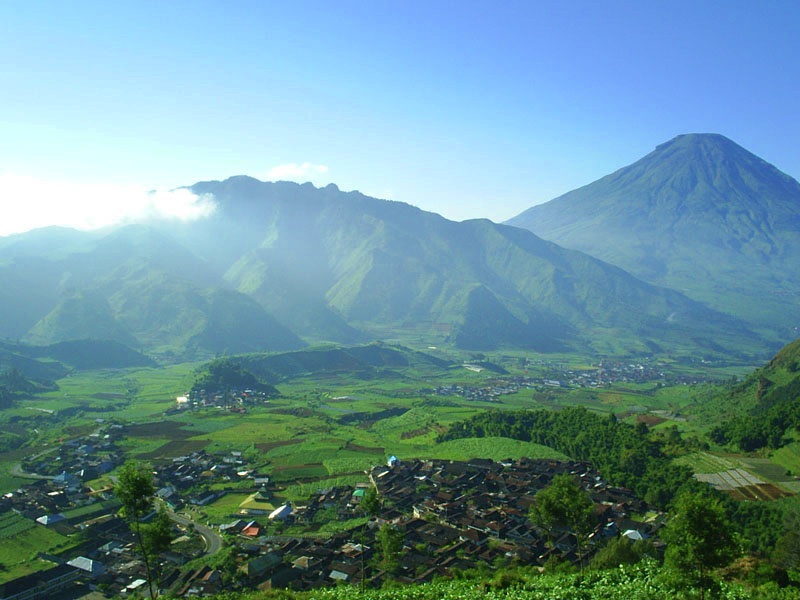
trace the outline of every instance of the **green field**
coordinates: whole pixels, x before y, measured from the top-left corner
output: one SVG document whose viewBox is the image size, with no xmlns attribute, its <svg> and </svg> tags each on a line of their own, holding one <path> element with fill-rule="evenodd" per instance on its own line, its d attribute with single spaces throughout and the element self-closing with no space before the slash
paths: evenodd
<svg viewBox="0 0 800 600">
<path fill-rule="evenodd" d="M 8 580 L 40 570 L 51 567 L 52 563 L 36 559 L 39 552 L 56 553 L 78 544 L 81 536 L 75 535 L 68 537 L 60 534 L 18 514 L 11 512 L 0 515 L 0 565 L 4 566 L 3 579 Z"/>
<path fill-rule="evenodd" d="M 691 467 L 694 472 L 704 474 L 716 473 L 728 470 L 742 467 L 738 460 L 732 457 L 724 457 L 705 452 L 699 452 L 681 457 L 674 462 Z"/>
</svg>

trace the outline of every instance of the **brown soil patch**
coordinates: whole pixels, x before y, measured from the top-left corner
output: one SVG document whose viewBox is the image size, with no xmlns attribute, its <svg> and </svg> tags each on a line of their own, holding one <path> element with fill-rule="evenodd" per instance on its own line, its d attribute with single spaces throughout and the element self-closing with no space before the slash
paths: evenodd
<svg viewBox="0 0 800 600">
<path fill-rule="evenodd" d="M 284 408 L 280 409 L 273 409 L 268 411 L 275 414 L 279 414 L 292 416 L 299 417 L 311 417 L 315 416 L 315 412 L 307 408 Z"/>
<path fill-rule="evenodd" d="M 363 453 L 374 454 L 385 454 L 385 448 L 381 447 L 368 447 L 362 446 L 348 442 L 345 447 L 345 449 Z"/>
<path fill-rule="evenodd" d="M 424 427 L 418 429 L 401 433 L 400 439 L 410 439 L 422 436 L 426 434 L 430 431 L 430 427 Z"/>
<path fill-rule="evenodd" d="M 210 440 L 174 440 L 168 442 L 154 451 L 141 455 L 141 458 L 150 460 L 167 459 L 188 455 L 194 452 L 201 452 L 210 442 Z"/>
<path fill-rule="evenodd" d="M 759 484 L 755 485 L 737 487 L 729 492 L 736 500 L 765 501 L 774 500 L 787 497 L 794 495 L 783 490 L 772 484 Z"/>
<path fill-rule="evenodd" d="M 636 419 L 637 423 L 645 423 L 648 427 L 652 427 L 667 421 L 667 419 L 653 415 L 649 414 L 639 414 Z"/>
</svg>

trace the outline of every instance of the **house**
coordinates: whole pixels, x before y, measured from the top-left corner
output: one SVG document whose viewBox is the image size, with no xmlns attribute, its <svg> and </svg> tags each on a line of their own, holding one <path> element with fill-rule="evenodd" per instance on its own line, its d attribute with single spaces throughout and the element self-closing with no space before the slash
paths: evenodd
<svg viewBox="0 0 800 600">
<path fill-rule="evenodd" d="M 285 502 L 287 503 L 271 512 L 267 519 L 272 520 L 277 520 L 284 521 L 290 517 L 293 513 L 293 509 L 290 502 Z"/>
<path fill-rule="evenodd" d="M 46 570 L 12 580 L 0 585 L 0 600 L 33 600 L 54 598 L 65 594 L 61 593 L 72 587 L 81 574 L 79 570 L 67 564 L 62 564 Z"/>
<path fill-rule="evenodd" d="M 241 534 L 247 537 L 254 538 L 258 537 L 261 533 L 261 527 L 254 521 L 252 521 L 246 525 L 241 529 Z"/>
<path fill-rule="evenodd" d="M 37 518 L 36 522 L 45 526 L 50 526 L 55 524 L 66 520 L 65 516 L 59 512 L 55 514 L 44 515 Z"/>
<path fill-rule="evenodd" d="M 79 556 L 67 562 L 67 564 L 78 569 L 91 578 L 95 578 L 105 573 L 105 568 L 103 564 L 95 560 L 93 560 L 83 556 Z"/>
<path fill-rule="evenodd" d="M 282 558 L 280 554 L 276 552 L 269 552 L 269 553 L 261 555 L 247 562 L 246 570 L 247 576 L 251 578 L 259 578 L 275 570 L 282 562 Z"/>
<path fill-rule="evenodd" d="M 640 541 L 646 539 L 647 536 L 643 534 L 639 531 L 635 529 L 628 529 L 622 533 L 622 536 L 626 537 L 632 541 Z"/>
<path fill-rule="evenodd" d="M 267 502 L 271 500 L 273 495 L 271 491 L 264 485 L 263 485 L 254 496 L 253 499 L 257 502 Z"/>
<path fill-rule="evenodd" d="M 246 525 L 244 521 L 240 519 L 238 519 L 232 522 L 220 525 L 219 528 L 220 532 L 231 532 L 240 531 Z"/>
</svg>

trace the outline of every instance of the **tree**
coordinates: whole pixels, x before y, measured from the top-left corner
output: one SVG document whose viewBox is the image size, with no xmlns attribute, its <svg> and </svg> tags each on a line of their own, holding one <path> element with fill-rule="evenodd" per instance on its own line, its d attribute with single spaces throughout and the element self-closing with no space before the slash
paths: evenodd
<svg viewBox="0 0 800 600">
<path fill-rule="evenodd" d="M 655 550 L 649 541 L 641 540 L 634 542 L 627 537 L 623 536 L 618 536 L 609 540 L 607 544 L 596 553 L 593 557 L 590 564 L 591 568 L 596 569 L 615 569 L 624 564 L 633 564 L 638 562 L 646 555 L 655 556 Z"/>
<path fill-rule="evenodd" d="M 706 590 L 713 589 L 714 583 L 711 572 L 730 563 L 737 553 L 737 547 L 724 508 L 719 500 L 706 493 L 684 492 L 678 496 L 674 504 L 673 511 L 662 536 L 668 545 L 665 556 L 665 564 L 681 575 L 682 581 L 691 586 L 699 588 L 701 598 L 704 598 Z"/>
<path fill-rule="evenodd" d="M 160 580 L 161 574 L 159 564 L 157 558 L 162 552 L 168 550 L 173 539 L 172 522 L 163 505 L 159 509 L 154 518 L 149 523 L 142 525 L 142 543 L 146 554 L 153 559 L 157 559 L 150 564 L 153 571 L 154 579 L 157 584 Z"/>
<path fill-rule="evenodd" d="M 136 538 L 136 544 L 142 556 L 145 568 L 149 590 L 151 598 L 157 598 L 158 588 L 152 563 L 164 545 L 164 524 L 168 517 L 165 512 L 161 511 L 153 523 L 146 525 L 142 523 L 143 519 L 153 511 L 155 491 L 152 474 L 144 465 L 133 462 L 128 462 L 121 467 L 118 473 L 114 493 L 122 505 L 122 514 L 128 522 Z"/>
<path fill-rule="evenodd" d="M 580 486 L 579 482 L 570 475 L 562 474 L 554 477 L 549 486 L 539 491 L 536 495 L 529 512 L 529 517 L 534 525 L 546 531 L 551 547 L 553 543 L 553 532 L 557 529 L 567 530 L 575 535 L 582 564 L 582 557 L 581 553 L 595 522 L 594 504 L 589 494 Z"/>
<path fill-rule="evenodd" d="M 377 543 L 380 548 L 382 557 L 381 566 L 386 570 L 390 572 L 396 571 L 399 566 L 399 556 L 403 547 L 404 533 L 387 523 L 380 528 L 375 537 Z"/>
<path fill-rule="evenodd" d="M 772 554 L 772 559 L 773 563 L 787 572 L 794 581 L 799 580 L 798 574 L 800 571 L 800 513 L 795 509 L 789 511 L 784 517 L 784 532 L 778 539 Z"/>
<path fill-rule="evenodd" d="M 361 507 L 364 512 L 372 516 L 376 516 L 380 513 L 381 503 L 377 490 L 374 486 L 370 486 L 366 491 L 361 502 Z"/>
</svg>

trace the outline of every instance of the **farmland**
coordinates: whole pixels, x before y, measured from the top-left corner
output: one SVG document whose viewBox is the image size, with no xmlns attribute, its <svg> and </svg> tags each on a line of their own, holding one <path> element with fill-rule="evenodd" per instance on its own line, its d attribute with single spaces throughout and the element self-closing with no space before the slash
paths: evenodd
<svg viewBox="0 0 800 600">
<path fill-rule="evenodd" d="M 498 458 L 523 456 L 554 456 L 548 449 L 509 440 L 463 440 L 437 446 L 434 439 L 451 424 L 485 410 L 506 410 L 584 405 L 592 410 L 636 418 L 651 415 L 650 423 L 685 424 L 674 417 L 693 402 L 689 386 L 642 380 L 642 372 L 653 377 L 715 379 L 714 371 L 698 373 L 695 366 L 684 376 L 668 364 L 642 363 L 619 364 L 606 362 L 600 375 L 602 388 L 594 380 L 597 369 L 590 358 L 567 356 L 534 357 L 505 354 L 458 357 L 436 351 L 437 361 L 410 360 L 404 365 L 366 369 L 330 369 L 311 373 L 297 369 L 277 383 L 281 396 L 261 405 L 249 407 L 246 414 L 234 414 L 213 405 L 174 414 L 175 398 L 190 389 L 198 365 L 189 363 L 166 367 L 78 372 L 58 382 L 58 389 L 22 402 L 13 411 L 19 429 L 30 437 L 22 454 L 44 452 L 66 438 L 88 432 L 99 418 L 126 424 L 126 438 L 120 443 L 128 455 L 146 461 L 168 460 L 202 450 L 217 453 L 235 451 L 245 453 L 249 461 L 268 468 L 276 480 L 286 483 L 352 474 L 384 461 L 387 455 L 459 459 L 481 456 Z M 20 481 L 6 476 L 5 489 L 11 489 Z M 535 383 L 538 379 L 559 382 L 545 385 Z M 6 455 L 9 460 L 19 460 L 19 453 Z"/>
<path fill-rule="evenodd" d="M 214 526 L 258 519 L 266 535 L 297 536 L 309 540 L 329 537 L 365 524 L 367 517 L 353 508 L 343 509 L 353 489 L 370 481 L 367 475 L 393 455 L 404 461 L 435 459 L 460 462 L 479 457 L 509 464 L 524 458 L 558 460 L 575 459 L 573 446 L 558 446 L 562 453 L 509 431 L 441 441 L 454 425 L 475 416 L 508 411 L 545 409 L 566 415 L 578 406 L 606 422 L 633 424 L 659 439 L 703 434 L 709 421 L 692 418 L 715 383 L 714 369 L 681 374 L 665 363 L 632 360 L 624 364 L 603 363 L 602 371 L 588 358 L 535 358 L 507 355 L 409 360 L 370 368 L 340 369 L 323 364 L 324 351 L 314 351 L 311 360 L 301 354 L 269 363 L 289 366 L 291 373 L 268 372 L 277 394 L 194 394 L 199 365 L 77 372 L 58 382 L 59 388 L 19 402 L 4 415 L 9 439 L 26 440 L 4 454 L 5 477 L 0 482 L 9 492 L 43 474 L 52 479 L 66 464 L 76 465 L 96 440 L 107 439 L 113 444 L 94 464 L 110 459 L 114 465 L 83 482 L 105 501 L 70 505 L 62 511 L 69 523 L 88 523 L 116 510 L 108 494 L 118 464 L 130 458 L 150 464 L 159 486 L 174 487 L 170 508 L 198 524 Z M 683 445 L 677 462 L 691 466 L 699 478 L 741 499 L 794 502 L 795 480 L 787 472 L 798 465 L 795 444 L 785 447 L 777 458 L 735 456 L 705 449 L 687 455 Z M 33 523 L 29 510 L 25 517 L 15 514 L 0 531 L 8 543 L 5 558 L 0 557 L 11 578 L 47 566 L 48 562 L 33 560 L 41 552 L 58 552 L 81 545 L 81 534 L 69 525 L 54 529 Z M 268 522 L 266 515 L 288 502 L 300 512 L 296 523 Z M 303 510 L 329 492 L 345 499 L 341 506 L 322 506 L 303 516 Z M 238 359 L 258 370 L 263 358 L 247 356 Z M 191 397 L 191 402 L 176 403 L 177 396 Z M 308 371 L 310 362 L 322 371 Z"/>
<path fill-rule="evenodd" d="M 678 462 L 692 467 L 698 480 L 709 484 L 717 489 L 728 493 L 738 500 L 774 500 L 794 495 L 797 482 L 795 478 L 787 474 L 781 466 L 767 459 L 737 456 L 713 454 L 708 452 L 701 452 L 680 458 Z"/>
<path fill-rule="evenodd" d="M 125 434 L 118 444 L 128 457 L 151 462 L 169 461 L 200 451 L 216 454 L 239 452 L 251 466 L 268 473 L 280 490 L 275 500 L 300 499 L 314 488 L 364 480 L 364 472 L 392 455 L 408 458 L 437 458 L 455 460 L 483 457 L 498 460 L 523 457 L 566 458 L 561 454 L 538 444 L 502 438 L 460 439 L 437 444 L 436 439 L 448 426 L 485 410 L 554 409 L 575 405 L 644 422 L 655 428 L 677 425 L 683 430 L 697 427 L 684 416 L 696 401 L 687 380 L 711 382 L 716 378 L 714 370 L 692 367 L 683 374 L 674 364 L 651 362 L 605 363 L 600 372 L 591 358 L 568 356 L 533 357 L 510 354 L 448 357 L 439 351 L 436 360 L 420 360 L 418 355 L 402 364 L 354 370 L 329 368 L 313 373 L 298 367 L 303 355 L 276 364 L 290 364 L 293 370 L 275 383 L 281 396 L 247 407 L 246 412 L 233 412 L 212 404 L 175 412 L 175 397 L 186 394 L 194 379 L 198 364 L 75 373 L 58 382 L 58 389 L 21 402 L 6 417 L 17 416 L 16 429 L 31 434 L 25 447 L 6 455 L 5 490 L 13 489 L 21 480 L 12 477 L 9 465 L 26 455 L 51 451 L 67 438 L 91 432 L 98 420 L 125 424 Z M 215 520 L 228 516 L 247 498 L 234 492 L 209 506 L 208 515 Z M 719 472 L 704 464 L 712 455 L 693 458 L 697 472 Z M 774 483 L 774 473 L 761 479 Z M 745 464 L 725 467 L 751 469 Z M 257 359 L 246 358 L 247 363 L 257 365 Z M 729 377 L 729 367 L 720 376 Z"/>
<path fill-rule="evenodd" d="M 9 579 L 20 576 L 51 566 L 45 561 L 37 560 L 38 552 L 50 552 L 54 553 L 75 545 L 78 541 L 76 536 L 69 537 L 50 529 L 41 526 L 29 519 L 15 513 L 11 512 L 0 515 L 0 564 L 4 566 L 3 579 Z"/>
</svg>

